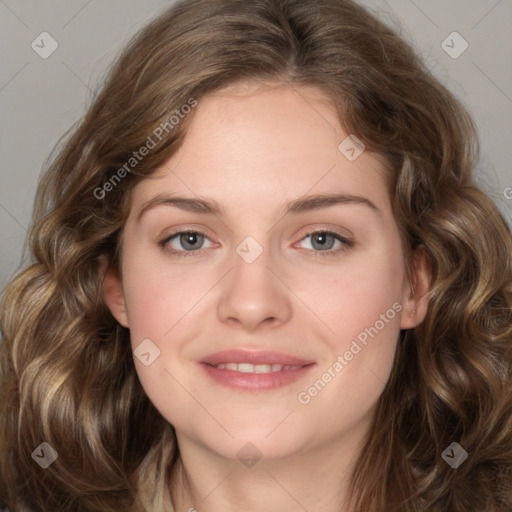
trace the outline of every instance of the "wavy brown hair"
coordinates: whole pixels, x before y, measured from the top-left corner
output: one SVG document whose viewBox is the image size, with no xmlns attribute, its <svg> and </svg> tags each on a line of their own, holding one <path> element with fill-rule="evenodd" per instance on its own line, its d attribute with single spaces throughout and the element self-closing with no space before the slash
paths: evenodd
<svg viewBox="0 0 512 512">
<path fill-rule="evenodd" d="M 133 187 L 160 166 L 180 147 L 194 114 L 182 115 L 177 126 L 166 124 L 176 110 L 238 80 L 253 78 L 316 86 L 328 95 L 346 133 L 354 134 L 387 163 L 389 192 L 410 272 L 413 248 L 424 245 L 433 271 L 427 317 L 416 329 L 401 331 L 394 365 L 351 481 L 353 511 L 511 512 L 512 506 L 512 239 L 510 229 L 492 201 L 474 183 L 472 173 L 479 159 L 477 131 L 465 107 L 430 73 L 401 32 L 352 0 L 187 0 L 179 2 L 148 23 L 119 55 L 80 122 L 67 133 L 48 160 L 38 188 L 29 239 L 32 262 L 7 285 L 1 302 L 0 495 L 13 512 L 164 511 L 169 506 L 168 481 L 179 455 L 174 429 L 149 401 L 137 379 L 128 332 L 115 321 L 102 298 L 102 279 L 106 265 L 119 270 L 120 243 Z M 163 124 L 166 136 L 121 180 L 110 180 Z M 59 453 L 56 461 L 43 471 L 30 455 L 45 440 Z M 452 469 L 440 455 L 455 440 L 470 454 L 460 468 Z"/>
</svg>

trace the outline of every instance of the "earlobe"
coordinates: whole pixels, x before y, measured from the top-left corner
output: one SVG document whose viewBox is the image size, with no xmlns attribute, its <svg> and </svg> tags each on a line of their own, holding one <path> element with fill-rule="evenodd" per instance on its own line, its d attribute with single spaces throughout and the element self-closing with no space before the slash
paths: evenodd
<svg viewBox="0 0 512 512">
<path fill-rule="evenodd" d="M 428 301 L 427 294 L 431 287 L 432 277 L 431 265 L 424 245 L 420 245 L 413 253 L 413 262 L 414 264 L 413 275 L 404 288 L 402 300 L 403 307 L 401 321 L 401 329 L 407 329 L 414 328 L 424 320 L 428 310 Z"/>
<path fill-rule="evenodd" d="M 121 280 L 117 273 L 109 267 L 104 271 L 103 288 L 103 298 L 107 306 L 110 310 L 112 314 L 121 325 L 125 327 L 129 327 L 127 311 L 126 310 L 126 304 L 123 292 Z"/>
</svg>

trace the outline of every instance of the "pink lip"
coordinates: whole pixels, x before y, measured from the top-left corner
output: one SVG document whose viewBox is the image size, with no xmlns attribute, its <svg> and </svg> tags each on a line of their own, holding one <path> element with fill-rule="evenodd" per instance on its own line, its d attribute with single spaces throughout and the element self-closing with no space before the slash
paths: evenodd
<svg viewBox="0 0 512 512">
<path fill-rule="evenodd" d="M 264 391 L 276 389 L 290 384 L 298 380 L 311 370 L 316 365 L 314 361 L 308 361 L 282 353 L 271 351 L 250 352 L 239 350 L 225 350 L 206 357 L 199 363 L 209 377 L 219 384 L 233 389 L 247 391 Z M 217 369 L 214 365 L 228 362 L 256 364 L 277 364 L 291 366 L 301 366 L 294 370 L 284 370 L 268 373 L 246 373 L 225 369 Z"/>
<path fill-rule="evenodd" d="M 252 352 L 236 349 L 231 349 L 218 352 L 205 357 L 201 362 L 215 365 L 228 362 L 245 363 L 256 365 L 257 364 L 277 364 L 295 366 L 302 366 L 310 364 L 314 362 L 305 360 L 283 353 L 272 351 L 262 351 Z"/>
</svg>

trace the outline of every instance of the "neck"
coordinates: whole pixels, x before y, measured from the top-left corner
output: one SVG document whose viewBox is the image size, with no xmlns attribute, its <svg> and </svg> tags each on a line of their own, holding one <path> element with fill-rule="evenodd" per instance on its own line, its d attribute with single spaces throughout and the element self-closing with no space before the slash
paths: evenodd
<svg viewBox="0 0 512 512">
<path fill-rule="evenodd" d="M 335 439 L 327 444 L 302 450 L 285 458 L 277 459 L 263 458 L 249 466 L 236 459 L 227 459 L 177 433 L 180 456 L 172 475 L 170 488 L 175 512 L 219 512 L 233 512 L 241 510 L 248 512 L 260 512 L 264 510 L 293 510 L 311 512 L 348 512 L 348 484 L 359 450 L 361 436 L 355 433 L 347 433 L 341 438 Z"/>
</svg>

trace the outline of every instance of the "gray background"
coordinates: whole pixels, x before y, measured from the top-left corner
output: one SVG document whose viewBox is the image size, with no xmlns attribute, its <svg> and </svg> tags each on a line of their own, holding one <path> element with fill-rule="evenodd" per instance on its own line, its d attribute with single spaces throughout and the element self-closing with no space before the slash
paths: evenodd
<svg viewBox="0 0 512 512">
<path fill-rule="evenodd" d="M 91 95 L 115 55 L 136 31 L 150 19 L 173 2 L 162 0 L 66 0 L 0 0 L 0 107 L 1 111 L 0 130 L 1 177 L 0 200 L 0 292 L 18 267 L 23 265 L 21 259 L 38 179 L 43 163 L 59 139 L 84 113 L 91 100 Z M 402 34 L 424 58 L 436 77 L 460 98 L 476 122 L 480 136 L 482 155 L 476 174 L 479 184 L 494 200 L 511 226 L 512 223 L 512 174 L 510 162 L 510 148 L 512 144 L 512 0 L 360 0 L 363 5 L 380 10 L 385 18 L 402 26 Z M 45 60 L 30 46 L 43 32 L 48 32 L 58 43 L 58 49 Z M 448 38 L 455 30 L 470 44 L 466 51 L 454 59 L 442 48 L 443 40 L 457 52 L 462 41 Z"/>
</svg>

